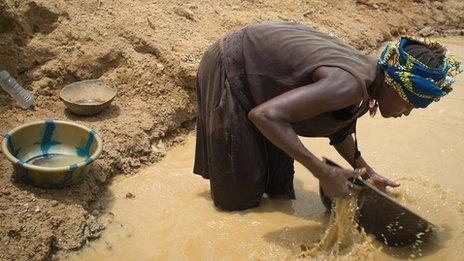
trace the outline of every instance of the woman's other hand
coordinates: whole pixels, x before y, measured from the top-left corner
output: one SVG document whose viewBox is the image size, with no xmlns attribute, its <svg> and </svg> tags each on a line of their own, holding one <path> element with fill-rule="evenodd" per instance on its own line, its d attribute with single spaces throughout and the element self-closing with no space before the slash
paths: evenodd
<svg viewBox="0 0 464 261">
<path fill-rule="evenodd" d="M 382 191 L 386 191 L 386 187 L 388 186 L 392 187 L 396 187 L 400 186 L 400 184 L 396 182 L 390 180 L 376 173 L 375 171 L 371 170 L 367 172 L 368 177 L 366 181 L 373 185 L 377 188 Z"/>
</svg>

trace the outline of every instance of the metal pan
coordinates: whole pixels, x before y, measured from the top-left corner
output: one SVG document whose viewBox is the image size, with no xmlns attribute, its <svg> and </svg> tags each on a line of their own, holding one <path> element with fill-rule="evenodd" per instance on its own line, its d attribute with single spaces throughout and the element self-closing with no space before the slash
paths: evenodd
<svg viewBox="0 0 464 261">
<path fill-rule="evenodd" d="M 73 83 L 64 87 L 60 93 L 60 98 L 69 110 L 78 115 L 93 115 L 99 113 L 109 107 L 109 106 L 116 95 L 116 90 L 113 89 L 105 85 L 103 81 L 96 79 L 86 80 Z"/>
<path fill-rule="evenodd" d="M 399 247 L 422 241 L 423 242 L 433 235 L 434 225 L 404 206 L 388 195 L 361 178 L 357 178 L 353 183 L 362 188 L 357 194 L 357 200 L 359 211 L 357 217 L 358 224 L 369 234 L 373 234 L 377 239 L 386 244 L 393 247 Z M 320 186 L 320 196 L 324 205 L 330 210 L 332 202 L 330 198 L 326 197 Z M 329 159 L 324 158 L 324 163 L 337 167 L 341 167 Z"/>
</svg>

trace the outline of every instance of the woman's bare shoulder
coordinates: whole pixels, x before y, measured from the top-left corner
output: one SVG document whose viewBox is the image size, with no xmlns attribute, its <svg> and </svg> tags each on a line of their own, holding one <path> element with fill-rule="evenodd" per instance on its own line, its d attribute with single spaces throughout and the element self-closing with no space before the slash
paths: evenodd
<svg viewBox="0 0 464 261">
<path fill-rule="evenodd" d="M 353 100 L 357 100 L 362 99 L 363 95 L 363 89 L 364 87 L 360 81 L 350 73 L 343 69 L 337 67 L 321 66 L 314 71 L 312 77 L 314 81 L 325 81 L 324 87 L 329 92 L 336 96 L 347 99 Z"/>
</svg>

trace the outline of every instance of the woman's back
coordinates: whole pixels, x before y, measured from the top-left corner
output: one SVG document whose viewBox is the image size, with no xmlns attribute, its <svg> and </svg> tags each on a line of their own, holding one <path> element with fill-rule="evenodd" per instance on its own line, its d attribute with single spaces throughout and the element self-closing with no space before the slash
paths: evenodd
<svg viewBox="0 0 464 261">
<path fill-rule="evenodd" d="M 307 27 L 291 23 L 273 22 L 250 26 L 245 29 L 243 40 L 243 58 L 251 94 L 257 105 L 289 90 L 312 83 L 312 72 L 322 66 L 337 67 L 349 72 L 359 81 L 362 88 L 366 88 L 374 81 L 376 74 L 376 60 L 364 54 L 335 38 Z"/>
</svg>

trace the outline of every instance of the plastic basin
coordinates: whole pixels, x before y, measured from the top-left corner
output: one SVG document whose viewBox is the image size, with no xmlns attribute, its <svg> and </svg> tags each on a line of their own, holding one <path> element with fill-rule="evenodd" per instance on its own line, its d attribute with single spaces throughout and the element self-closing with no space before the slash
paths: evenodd
<svg viewBox="0 0 464 261">
<path fill-rule="evenodd" d="M 93 161 L 99 157 L 102 151 L 102 140 L 94 131 L 86 127 L 72 122 L 62 121 L 57 121 L 48 119 L 22 125 L 12 130 L 5 135 L 2 141 L 1 146 L 3 152 L 7 159 L 12 162 L 17 175 L 23 182 L 45 188 L 61 188 L 75 183 L 81 180 L 87 173 Z"/>
</svg>

